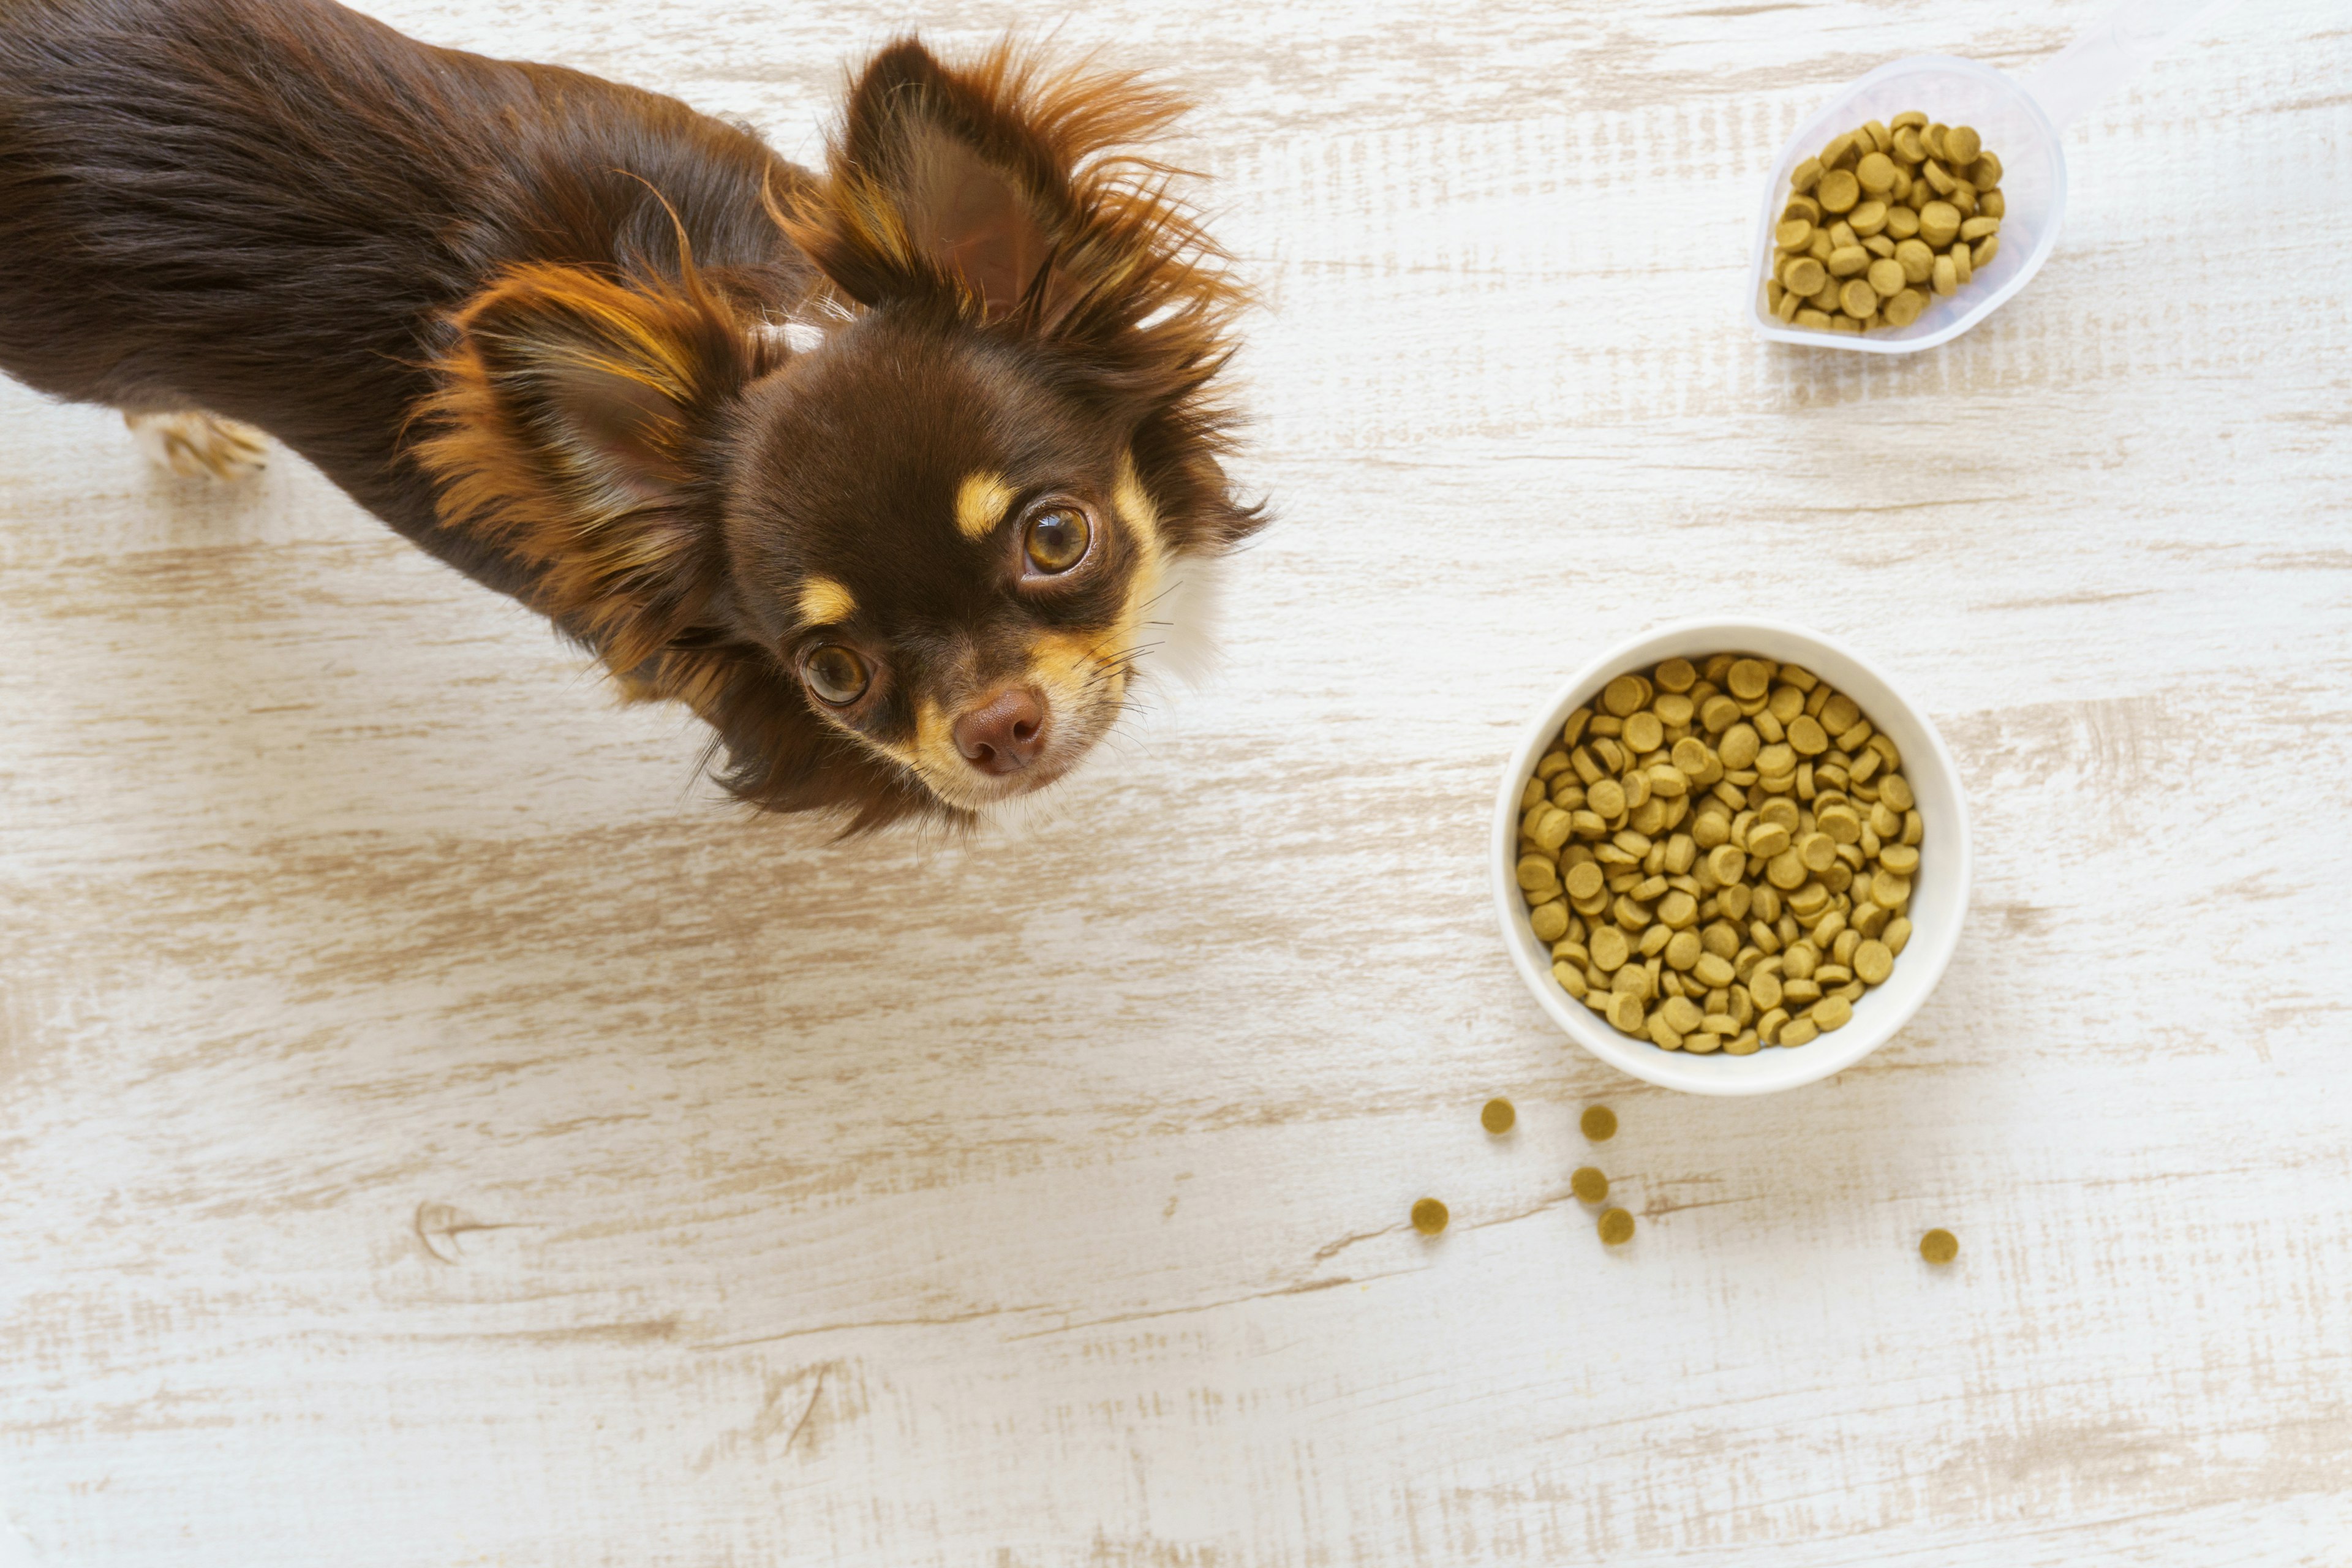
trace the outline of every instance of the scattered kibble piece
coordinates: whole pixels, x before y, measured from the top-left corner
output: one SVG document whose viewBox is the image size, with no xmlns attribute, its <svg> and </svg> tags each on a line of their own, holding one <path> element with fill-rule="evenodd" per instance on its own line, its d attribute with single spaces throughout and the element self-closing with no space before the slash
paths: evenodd
<svg viewBox="0 0 2352 1568">
<path fill-rule="evenodd" d="M 1951 1262 L 1957 1256 L 1958 1246 L 1957 1239 L 1950 1232 L 1941 1228 L 1933 1228 L 1925 1233 L 1919 1243 L 1919 1254 L 1927 1263 L 1942 1265 Z"/>
<path fill-rule="evenodd" d="M 1622 1245 L 1631 1239 L 1635 1231 L 1635 1221 L 1630 1212 L 1622 1208 L 1612 1208 L 1603 1212 L 1598 1220 L 1598 1231 L 1601 1240 L 1609 1246 Z"/>
<path fill-rule="evenodd" d="M 1611 1108 L 1601 1105 L 1586 1108 L 1580 1118 L 1580 1128 L 1584 1136 L 1591 1142 L 1605 1142 L 1614 1135 L 1618 1125 L 1617 1117 Z"/>
<path fill-rule="evenodd" d="M 1816 331 L 1854 332 L 1911 326 L 1937 297 L 1950 297 L 1997 256 L 2005 200 L 1999 187 L 2003 167 L 1972 127 L 1945 127 L 1916 110 L 1840 135 L 1791 173 L 1792 195 L 1773 226 L 1774 250 L 1764 283 L 1766 308 L 1780 321 Z"/>
<path fill-rule="evenodd" d="M 1596 1167 L 1586 1166 L 1574 1171 L 1570 1180 L 1571 1191 L 1578 1199 L 1588 1204 L 1598 1204 L 1606 1199 L 1609 1190 L 1609 1183 L 1604 1173 Z"/>
<path fill-rule="evenodd" d="M 1415 1230 L 1425 1236 L 1436 1236 L 1445 1229 L 1450 1217 L 1446 1205 L 1439 1200 L 1425 1197 L 1413 1203 L 1411 1212 L 1411 1223 Z"/>
<path fill-rule="evenodd" d="M 1482 1109 L 1480 1118 L 1482 1126 L 1489 1134 L 1499 1135 L 1508 1132 L 1515 1124 L 1516 1117 L 1515 1109 L 1511 1101 L 1504 1098 L 1495 1098 L 1486 1102 Z"/>
<path fill-rule="evenodd" d="M 1559 986 L 1622 1033 L 1664 1049 L 1744 1056 L 1767 1047 L 1798 1047 L 1850 1022 L 1864 994 L 1888 980 L 1913 931 L 1906 911 L 1917 880 L 1926 826 L 1895 743 L 1878 731 L 1856 701 L 1797 665 L 1725 651 L 1696 663 L 1680 658 L 1609 681 L 1599 708 L 1576 709 L 1526 784 L 1515 875 Z M 1598 1106 L 1584 1114 L 1588 1139 L 1601 1117 L 1613 1131 L 1614 1116 Z"/>
</svg>

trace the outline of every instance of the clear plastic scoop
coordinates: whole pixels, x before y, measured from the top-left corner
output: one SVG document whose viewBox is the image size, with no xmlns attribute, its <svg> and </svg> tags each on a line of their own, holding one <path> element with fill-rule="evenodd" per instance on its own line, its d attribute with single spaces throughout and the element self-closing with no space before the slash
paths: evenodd
<svg viewBox="0 0 2352 1568">
<path fill-rule="evenodd" d="M 2019 291 L 2042 267 L 2054 245 L 2066 204 L 2067 178 L 2061 140 L 2063 128 L 2232 0 L 2124 0 L 2122 4 L 2036 70 L 2020 80 L 1976 61 L 1940 56 L 1916 57 L 1885 65 L 1853 82 L 1801 126 L 1773 166 L 1759 211 L 1748 279 L 1745 306 L 1759 334 L 1779 342 L 1890 354 L 1914 353 L 1938 345 L 1968 331 Z M 2005 201 L 1997 258 L 1953 297 L 1936 298 L 1916 321 L 1902 329 L 1876 327 L 1863 334 L 1818 331 L 1782 324 L 1768 310 L 1764 284 L 1773 230 L 1791 193 L 1789 181 L 1796 167 L 1834 137 L 1874 120 L 1883 122 L 1915 108 L 1945 124 L 1972 126 L 2004 167 L 2000 185 Z"/>
</svg>

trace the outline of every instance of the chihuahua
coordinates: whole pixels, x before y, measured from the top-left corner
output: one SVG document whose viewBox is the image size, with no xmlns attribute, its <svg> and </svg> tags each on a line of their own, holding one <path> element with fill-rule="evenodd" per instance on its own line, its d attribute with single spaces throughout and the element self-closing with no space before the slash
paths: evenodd
<svg viewBox="0 0 2352 1568">
<path fill-rule="evenodd" d="M 555 67 L 503 62 L 420 44 L 329 0 L 0 0 L 0 367 L 44 394 L 116 406 L 206 468 L 250 466 L 239 423 L 268 432 L 404 536 L 470 577 L 531 605 L 604 663 L 628 698 L 683 701 L 711 726 L 722 784 L 759 808 L 834 813 L 851 832 L 915 816 L 961 820 L 1065 775 L 1115 723 L 1172 586 L 1262 525 L 1225 475 L 1236 419 L 1214 392 L 1244 300 L 1223 257 L 1170 192 L 1174 172 L 1129 150 L 1171 125 L 1183 106 L 1132 75 L 1053 74 L 1006 47 L 957 67 L 903 39 L 856 72 L 821 174 L 782 161 L 750 132 L 658 96 Z"/>
</svg>

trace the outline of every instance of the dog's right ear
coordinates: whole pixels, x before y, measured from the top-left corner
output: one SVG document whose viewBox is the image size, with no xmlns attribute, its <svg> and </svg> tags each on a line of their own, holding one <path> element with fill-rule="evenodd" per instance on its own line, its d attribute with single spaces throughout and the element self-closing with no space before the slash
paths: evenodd
<svg viewBox="0 0 2352 1568">
<path fill-rule="evenodd" d="M 753 330 L 691 272 L 679 282 L 644 279 L 625 285 L 577 268 L 542 265 L 517 268 L 478 295 L 453 317 L 454 344 L 434 365 L 442 389 L 423 409 L 429 432 L 415 448 L 420 463 L 439 480 L 442 524 L 487 537 L 535 570 L 534 604 L 573 635 L 586 637 L 617 673 L 631 672 L 692 625 L 719 571 L 712 439 L 728 405 L 782 348 Z"/>
</svg>

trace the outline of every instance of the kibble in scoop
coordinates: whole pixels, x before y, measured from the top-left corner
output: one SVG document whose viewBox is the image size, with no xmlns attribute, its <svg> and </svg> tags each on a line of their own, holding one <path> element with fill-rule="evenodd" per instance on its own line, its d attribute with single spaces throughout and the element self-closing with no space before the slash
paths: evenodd
<svg viewBox="0 0 2352 1568">
<path fill-rule="evenodd" d="M 1916 110 L 1840 135 L 1792 172 L 1791 194 L 1774 226 L 1772 252 L 1764 283 L 1766 308 L 1782 323 L 1824 331 L 1864 332 L 1875 328 L 1906 328 L 1917 321 L 1934 298 L 1953 296 L 1997 257 L 2006 200 L 2000 188 L 2003 167 L 1972 127 L 1946 127 Z"/>
</svg>

